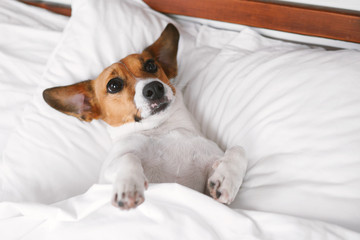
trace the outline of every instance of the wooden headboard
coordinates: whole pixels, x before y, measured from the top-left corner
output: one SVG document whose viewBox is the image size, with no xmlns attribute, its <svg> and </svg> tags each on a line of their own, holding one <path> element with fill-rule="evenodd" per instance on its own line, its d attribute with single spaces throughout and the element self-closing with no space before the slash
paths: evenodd
<svg viewBox="0 0 360 240">
<path fill-rule="evenodd" d="M 360 43 L 360 12 L 313 6 L 285 3 L 280 3 L 276 1 L 266 0 L 261 1 L 259 0 L 144 0 L 150 7 L 160 12 L 168 14 L 175 14 L 202 18 L 234 23 L 256 27 L 276 30 L 306 35 Z M 23 2 L 41 7 L 67 16 L 71 16 L 71 9 L 67 7 L 38 1 L 21 1 Z"/>
</svg>

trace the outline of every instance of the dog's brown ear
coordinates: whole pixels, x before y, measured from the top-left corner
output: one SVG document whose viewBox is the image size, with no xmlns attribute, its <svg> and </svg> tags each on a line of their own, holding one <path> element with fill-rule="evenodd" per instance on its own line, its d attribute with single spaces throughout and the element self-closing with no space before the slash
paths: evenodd
<svg viewBox="0 0 360 240">
<path fill-rule="evenodd" d="M 151 45 L 143 51 L 149 53 L 160 63 L 162 68 L 169 79 L 174 78 L 177 74 L 177 56 L 179 36 L 179 32 L 173 24 L 169 23 L 164 30 L 159 38 Z"/>
<path fill-rule="evenodd" d="M 100 115 L 99 107 L 97 105 L 92 86 L 91 80 L 88 80 L 75 84 L 67 86 L 50 88 L 43 91 L 43 96 L 44 100 L 52 107 L 59 111 L 69 115 L 75 116 L 81 120 L 87 121 L 91 121 L 93 119 L 98 119 Z"/>
</svg>

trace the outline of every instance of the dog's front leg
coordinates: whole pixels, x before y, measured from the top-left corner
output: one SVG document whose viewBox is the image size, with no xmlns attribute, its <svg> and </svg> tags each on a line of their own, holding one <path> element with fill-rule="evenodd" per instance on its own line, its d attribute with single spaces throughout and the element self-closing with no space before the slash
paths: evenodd
<svg viewBox="0 0 360 240">
<path fill-rule="evenodd" d="M 246 172 L 247 164 L 247 160 L 245 157 L 245 153 L 243 147 L 236 146 L 229 149 L 225 152 L 224 156 L 215 162 L 212 167 L 213 168 L 213 172 L 208 180 L 208 190 L 211 196 L 218 201 L 222 203 L 230 204 L 234 199 L 241 185 Z"/>
<path fill-rule="evenodd" d="M 144 202 L 144 192 L 148 186 L 148 182 L 144 174 L 143 168 L 140 159 L 133 153 L 127 153 L 110 161 L 104 170 L 102 174 L 102 182 L 109 182 L 113 183 L 113 193 L 111 203 L 116 207 L 127 210 L 133 208 L 135 208 Z"/>
</svg>

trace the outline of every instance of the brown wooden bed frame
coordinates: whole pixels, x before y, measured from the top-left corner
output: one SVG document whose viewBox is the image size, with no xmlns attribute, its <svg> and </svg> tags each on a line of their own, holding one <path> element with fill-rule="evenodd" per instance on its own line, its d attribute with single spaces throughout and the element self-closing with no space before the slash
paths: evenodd
<svg viewBox="0 0 360 240">
<path fill-rule="evenodd" d="M 279 2 L 268 0 L 171 0 L 144 0 L 150 7 L 160 12 L 168 14 L 175 14 L 202 18 L 240 24 L 256 27 L 276 30 L 306 35 L 360 43 L 360 11 L 356 11 L 342 10 L 333 8 L 317 7 L 310 5 L 303 5 Z M 42 1 L 22 1 L 22 2 L 44 8 L 54 12 L 68 16 L 71 16 L 71 7 L 44 2 Z"/>
</svg>

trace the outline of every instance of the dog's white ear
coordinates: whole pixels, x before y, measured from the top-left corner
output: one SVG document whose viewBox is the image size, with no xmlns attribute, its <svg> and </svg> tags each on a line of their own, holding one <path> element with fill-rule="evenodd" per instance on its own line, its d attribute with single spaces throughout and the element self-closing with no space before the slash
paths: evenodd
<svg viewBox="0 0 360 240">
<path fill-rule="evenodd" d="M 98 119 L 100 116 L 100 110 L 96 102 L 92 85 L 92 81 L 88 80 L 75 84 L 67 86 L 50 88 L 45 90 L 43 93 L 43 98 L 49 105 L 57 110 L 69 115 L 75 116 L 81 120 L 87 121 L 91 121 L 93 119 Z"/>
<path fill-rule="evenodd" d="M 151 45 L 143 51 L 150 53 L 160 64 L 165 73 L 169 79 L 174 78 L 177 74 L 177 56 L 179 37 L 179 32 L 173 24 L 169 23 L 164 30 L 159 38 Z"/>
</svg>

